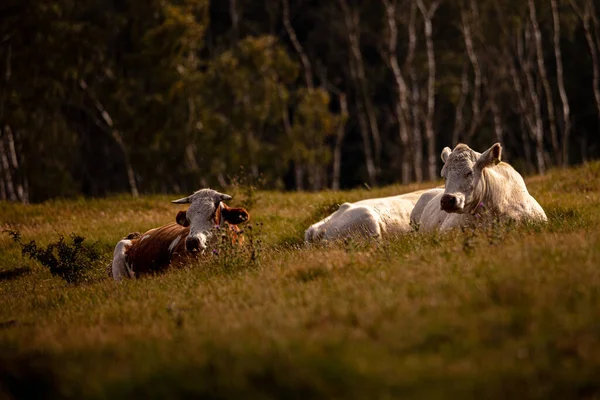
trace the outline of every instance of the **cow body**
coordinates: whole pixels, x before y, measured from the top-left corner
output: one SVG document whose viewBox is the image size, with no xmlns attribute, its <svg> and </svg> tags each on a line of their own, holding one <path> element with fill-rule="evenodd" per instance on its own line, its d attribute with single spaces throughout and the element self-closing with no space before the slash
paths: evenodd
<svg viewBox="0 0 600 400">
<path fill-rule="evenodd" d="M 517 221 L 527 220 L 547 221 L 546 214 L 537 201 L 529 194 L 522 176 L 508 164 L 500 161 L 501 155 L 501 146 L 497 143 L 481 155 L 463 144 L 457 145 L 453 151 L 446 147 L 441 154 L 445 164 L 442 170 L 442 175 L 446 181 L 444 190 L 434 189 L 426 192 L 417 204 L 422 212 L 413 211 L 410 221 L 424 231 L 440 230 L 442 231 L 491 218 L 505 218 Z"/>
<path fill-rule="evenodd" d="M 334 213 L 309 227 L 305 232 L 305 242 L 316 242 L 322 240 L 333 240 L 350 236 L 358 236 L 378 238 L 384 235 L 401 233 L 410 231 L 410 215 L 413 207 L 424 191 L 418 191 L 401 195 L 382 198 L 368 199 L 352 203 L 344 203 Z"/>
<path fill-rule="evenodd" d="M 250 219 L 247 211 L 241 208 L 230 208 L 221 201 L 232 198 L 209 189 L 204 189 L 187 198 L 175 201 L 179 204 L 187 203 L 191 204 L 187 212 L 181 211 L 177 214 L 176 222 L 152 229 L 142 234 L 131 234 L 117 243 L 114 252 L 112 266 L 112 275 L 115 280 L 119 280 L 125 277 L 135 277 L 145 273 L 158 272 L 172 266 L 181 266 L 205 254 L 208 247 L 215 244 L 216 240 L 215 230 L 224 228 L 226 222 L 230 224 L 233 236 L 239 234 L 239 229 L 237 225 Z M 237 238 L 236 242 L 241 242 L 241 238 Z"/>
</svg>

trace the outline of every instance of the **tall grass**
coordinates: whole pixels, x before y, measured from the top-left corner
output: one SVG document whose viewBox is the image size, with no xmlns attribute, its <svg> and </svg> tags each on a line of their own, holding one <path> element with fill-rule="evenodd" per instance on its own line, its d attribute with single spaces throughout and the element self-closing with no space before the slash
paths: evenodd
<svg viewBox="0 0 600 400">
<path fill-rule="evenodd" d="M 341 202 L 405 192 L 424 186 L 395 186 L 367 191 L 304 193 L 259 192 L 253 195 L 252 223 L 262 225 L 253 238 L 261 241 L 254 263 L 246 250 L 231 250 L 225 242 L 223 251 L 243 251 L 202 264 L 118 284 L 107 278 L 76 286 L 67 285 L 31 260 L 24 259 L 9 237 L 0 235 L 0 397 L 115 398 L 137 397 L 152 398 L 202 397 L 207 398 L 565 398 L 600 397 L 600 163 L 590 163 L 575 169 L 559 170 L 528 180 L 529 189 L 547 211 L 549 224 L 518 225 L 497 223 L 483 229 L 434 234 L 411 233 L 379 242 L 349 240 L 326 245 L 306 246 L 300 241 L 305 228 Z M 19 229 L 23 237 L 45 245 L 61 234 L 79 233 L 97 243 L 100 250 L 109 259 L 113 246 L 123 235 L 171 222 L 179 208 L 169 203 L 170 198 L 159 196 L 135 200 L 127 197 L 98 200 L 57 201 L 29 206 L 0 203 L 1 228 Z"/>
</svg>

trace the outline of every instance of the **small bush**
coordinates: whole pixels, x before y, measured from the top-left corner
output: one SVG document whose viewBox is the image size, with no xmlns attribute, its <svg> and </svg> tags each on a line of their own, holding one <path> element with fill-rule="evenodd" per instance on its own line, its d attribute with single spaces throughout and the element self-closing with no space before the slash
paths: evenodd
<svg viewBox="0 0 600 400">
<path fill-rule="evenodd" d="M 218 229 L 217 235 L 218 241 L 212 252 L 215 257 L 215 264 L 225 271 L 235 271 L 250 266 L 259 266 L 262 247 L 261 233 L 262 223 L 246 224 L 241 231 L 235 234 L 226 223 L 225 228 Z M 242 243 L 238 243 L 241 239 Z"/>
<path fill-rule="evenodd" d="M 12 238 L 14 242 L 20 244 L 22 254 L 38 262 L 47 268 L 53 276 L 57 276 L 69 283 L 78 283 L 84 280 L 95 263 L 100 260 L 100 254 L 96 247 L 96 243 L 90 244 L 84 243 L 85 239 L 84 237 L 74 233 L 69 234 L 70 242 L 61 234 L 56 242 L 51 243 L 46 247 L 40 246 L 33 240 L 23 244 L 21 239 L 21 235 L 19 231 L 5 230 Z"/>
</svg>

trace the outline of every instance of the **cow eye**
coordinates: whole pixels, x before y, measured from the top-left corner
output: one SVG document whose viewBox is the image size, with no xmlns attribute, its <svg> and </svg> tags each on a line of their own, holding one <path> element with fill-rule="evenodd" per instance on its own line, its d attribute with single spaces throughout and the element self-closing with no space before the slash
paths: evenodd
<svg viewBox="0 0 600 400">
<path fill-rule="evenodd" d="M 472 171 L 467 172 L 464 176 L 466 177 L 464 178 L 468 178 L 472 176 Z"/>
</svg>

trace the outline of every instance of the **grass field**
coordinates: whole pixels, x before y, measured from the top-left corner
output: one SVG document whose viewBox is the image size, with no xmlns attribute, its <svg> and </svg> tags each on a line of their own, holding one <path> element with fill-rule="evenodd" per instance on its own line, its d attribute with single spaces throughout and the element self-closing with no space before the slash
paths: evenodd
<svg viewBox="0 0 600 400">
<path fill-rule="evenodd" d="M 341 192 L 303 193 L 257 192 L 253 199 L 240 190 L 230 205 L 251 205 L 253 245 L 259 253 L 258 263 L 250 263 L 245 254 L 141 279 L 115 283 L 103 272 L 116 242 L 130 231 L 142 231 L 172 221 L 180 207 L 170 204 L 170 197 L 117 197 L 99 200 L 67 200 L 27 206 L 0 203 L 0 225 L 20 230 L 24 239 L 46 244 L 61 234 L 78 233 L 97 244 L 104 258 L 87 282 L 72 286 L 53 276 L 42 266 L 21 256 L 19 247 L 5 234 L 0 235 L 0 398 L 287 398 L 600 398 L 600 161 L 572 169 L 551 171 L 547 176 L 527 179 L 528 187 L 549 215 L 548 225 L 495 225 L 482 230 L 455 231 L 442 235 L 407 234 L 378 243 L 348 241 L 328 246 L 305 247 L 301 240 L 304 229 L 343 202 L 410 191 L 427 185 Z"/>
</svg>

